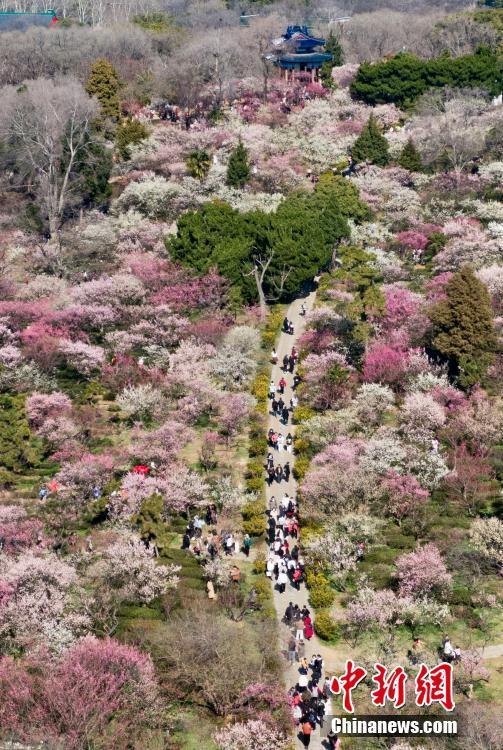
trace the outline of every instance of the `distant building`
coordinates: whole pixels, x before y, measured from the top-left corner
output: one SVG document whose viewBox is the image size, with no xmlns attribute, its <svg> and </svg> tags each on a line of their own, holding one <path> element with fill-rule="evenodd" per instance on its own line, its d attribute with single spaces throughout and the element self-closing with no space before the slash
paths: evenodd
<svg viewBox="0 0 503 750">
<path fill-rule="evenodd" d="M 11 12 L 0 12 L 0 32 L 5 31 L 24 31 L 33 26 L 49 28 L 57 23 L 58 19 L 54 10 L 50 10 L 46 12 L 35 13 Z"/>
<path fill-rule="evenodd" d="M 312 82 L 317 80 L 319 70 L 323 63 L 332 60 L 332 54 L 321 51 L 325 44 L 325 39 L 312 37 L 307 26 L 292 25 L 287 27 L 286 33 L 278 39 L 274 40 L 274 45 L 278 48 L 278 52 L 274 55 L 274 61 L 284 72 L 284 76 L 287 81 L 294 76 L 295 72 L 310 72 Z"/>
</svg>

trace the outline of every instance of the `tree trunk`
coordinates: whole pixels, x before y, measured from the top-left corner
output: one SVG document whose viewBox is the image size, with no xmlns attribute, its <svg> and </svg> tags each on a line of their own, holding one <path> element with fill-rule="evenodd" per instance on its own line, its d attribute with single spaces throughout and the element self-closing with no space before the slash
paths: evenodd
<svg viewBox="0 0 503 750">
<path fill-rule="evenodd" d="M 263 288 L 258 268 L 255 265 L 254 270 L 254 276 L 258 293 L 261 317 L 264 320 L 267 314 L 267 305 Z"/>
</svg>

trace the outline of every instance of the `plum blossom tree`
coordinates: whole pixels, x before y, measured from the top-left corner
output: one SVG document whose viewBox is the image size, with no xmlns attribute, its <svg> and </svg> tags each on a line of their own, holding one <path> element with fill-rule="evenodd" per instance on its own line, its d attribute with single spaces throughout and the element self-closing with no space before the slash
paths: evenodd
<svg viewBox="0 0 503 750">
<path fill-rule="evenodd" d="M 103 584 L 110 586 L 115 589 L 118 597 L 123 601 L 136 601 L 147 603 L 164 594 L 168 589 L 176 587 L 179 579 L 176 574 L 180 570 L 178 566 L 156 564 L 154 549 L 144 544 L 136 534 L 122 534 L 115 542 L 104 550 L 103 557 L 98 565 Z"/>
<path fill-rule="evenodd" d="M 437 403 L 431 395 L 424 393 L 416 392 L 406 396 L 402 412 L 402 430 L 407 440 L 422 445 L 431 445 L 431 439 L 440 428 L 445 424 L 446 418 L 444 411 L 441 405 Z"/>
<path fill-rule="evenodd" d="M 97 741 L 104 750 L 125 750 L 132 741 L 142 744 L 141 736 L 149 727 L 158 727 L 159 697 L 152 659 L 133 647 L 108 638 L 100 640 L 90 635 L 71 646 L 59 660 L 35 655 L 23 661 L 4 657 L 0 660 L 0 682 L 5 699 L 0 709 L 0 720 L 3 729 L 26 742 L 35 743 L 42 741 L 56 746 L 62 742 L 70 750 L 77 750 Z"/>
<path fill-rule="evenodd" d="M 453 451 L 451 456 L 453 468 L 445 478 L 445 482 L 449 492 L 455 501 L 471 515 L 475 515 L 488 499 L 494 494 L 495 490 L 492 482 L 494 474 L 493 470 L 483 454 L 479 451 L 471 452 L 464 441 Z"/>
<path fill-rule="evenodd" d="M 452 577 L 448 572 L 437 547 L 433 544 L 428 544 L 423 547 L 419 547 L 413 552 L 400 556 L 397 561 L 397 576 L 399 584 L 399 591 L 401 596 L 410 596 L 417 598 L 432 596 L 441 598 L 445 597 L 451 587 Z"/>
<path fill-rule="evenodd" d="M 499 565 L 503 565 L 503 521 L 495 517 L 488 518 L 479 518 L 474 521 L 470 529 L 470 538 L 473 546 Z"/>
<path fill-rule="evenodd" d="M 253 397 L 246 393 L 227 394 L 220 402 L 218 420 L 220 431 L 226 436 L 228 440 L 232 439 L 242 428 L 248 417 L 251 410 L 255 405 L 256 401 Z"/>
<path fill-rule="evenodd" d="M 100 369 L 104 362 L 105 358 L 105 353 L 102 347 L 90 345 L 80 341 L 60 340 L 60 350 L 69 364 L 73 367 L 80 373 L 88 377 Z"/>
<path fill-rule="evenodd" d="M 173 464 L 170 470 L 170 475 L 164 480 L 164 489 L 163 493 L 165 501 L 165 510 L 166 514 L 173 512 L 186 512 L 190 509 L 195 508 L 203 508 L 208 502 L 210 488 L 200 475 L 195 472 L 190 470 L 183 464 Z"/>
<path fill-rule="evenodd" d="M 251 719 L 245 722 L 239 722 L 235 724 L 227 726 L 215 733 L 214 738 L 219 750 L 248 750 L 251 746 L 256 750 L 269 750 L 274 747 L 277 750 L 287 750 L 289 741 L 285 734 L 279 729 L 261 720 Z"/>
<path fill-rule="evenodd" d="M 160 390 L 154 387 L 149 383 L 141 383 L 135 386 L 126 386 L 120 395 L 116 398 L 116 402 L 127 415 L 133 419 L 139 419 L 145 422 L 150 421 L 159 411 L 162 404 L 162 395 Z"/>
<path fill-rule="evenodd" d="M 309 354 L 304 361 L 305 375 L 304 379 L 305 385 L 305 394 L 310 404 L 319 409 L 326 409 L 332 405 L 347 392 L 350 376 L 353 369 L 348 363 L 344 355 L 334 351 L 328 351 L 321 354 Z"/>
<path fill-rule="evenodd" d="M 391 469 L 385 476 L 383 482 L 383 486 L 386 496 L 386 512 L 395 518 L 399 522 L 405 517 L 413 517 L 423 508 L 429 497 L 429 492 L 421 487 L 419 483 L 415 477 L 407 474 L 401 475 Z"/>
<path fill-rule="evenodd" d="M 407 624 L 413 629 L 418 626 L 428 624 L 441 625 L 449 615 L 449 610 L 447 606 L 426 597 L 415 599 L 408 595 L 397 594 L 389 589 L 375 590 L 365 583 L 358 590 L 355 596 L 348 604 L 347 615 L 350 634 L 355 642 L 364 631 L 374 629 L 391 629 L 400 624 Z"/>
<path fill-rule="evenodd" d="M 51 624 L 66 621 L 72 630 L 70 591 L 76 584 L 77 574 L 74 568 L 50 553 L 36 554 L 32 551 L 27 551 L 16 558 L 3 558 L 0 569 L 0 577 L 3 583 L 3 594 L 0 606 L 0 631 L 5 639 L 14 643 L 27 645 L 41 637 L 48 639 Z M 76 619 L 72 622 L 77 626 L 82 626 L 83 622 Z M 44 626 L 50 627 L 43 631 Z"/>
<path fill-rule="evenodd" d="M 398 351 L 385 343 L 375 341 L 367 351 L 364 358 L 363 375 L 366 382 L 377 382 L 387 385 L 397 385 L 401 380 L 405 372 L 407 363 L 407 356 L 405 352 Z"/>
<path fill-rule="evenodd" d="M 36 429 L 41 427 L 47 419 L 62 416 L 68 416 L 72 410 L 72 401 L 67 395 L 60 391 L 55 391 L 49 394 L 32 392 L 26 401 L 26 411 L 30 426 Z"/>
<path fill-rule="evenodd" d="M 363 428 L 367 425 L 375 426 L 380 423 L 384 415 L 394 404 L 394 395 L 392 390 L 387 386 L 381 385 L 377 383 L 364 383 L 359 389 L 354 399 L 356 405 L 358 418 Z"/>
</svg>

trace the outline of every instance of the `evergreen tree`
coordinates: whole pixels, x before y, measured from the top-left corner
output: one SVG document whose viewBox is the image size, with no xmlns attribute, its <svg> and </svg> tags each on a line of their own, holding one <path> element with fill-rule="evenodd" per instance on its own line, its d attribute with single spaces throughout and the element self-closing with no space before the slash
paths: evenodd
<svg viewBox="0 0 503 750">
<path fill-rule="evenodd" d="M 368 122 L 364 127 L 360 135 L 355 142 L 352 149 L 352 157 L 357 162 L 362 162 L 367 161 L 380 166 L 386 166 L 389 162 L 389 148 L 387 140 L 382 134 L 378 124 L 373 115 L 370 115 Z"/>
<path fill-rule="evenodd" d="M 42 457 L 42 442 L 32 435 L 25 415 L 25 399 L 23 395 L 14 395 L 0 394 L 0 465 L 4 470 L 20 473 L 24 470 L 39 463 Z"/>
<path fill-rule="evenodd" d="M 116 142 L 117 148 L 122 159 L 126 161 L 130 158 L 130 153 L 129 146 L 138 144 L 149 136 L 149 129 L 143 123 L 128 118 L 123 120 L 117 129 L 116 138 Z"/>
<path fill-rule="evenodd" d="M 335 84 L 332 78 L 332 71 L 334 67 L 337 67 L 343 64 L 343 49 L 337 37 L 331 32 L 327 40 L 324 50 L 332 55 L 332 60 L 323 63 L 320 69 L 320 80 L 323 86 L 329 89 L 334 88 Z"/>
<path fill-rule="evenodd" d="M 413 141 L 412 138 L 409 138 L 402 151 L 399 158 L 398 163 L 402 168 L 412 172 L 418 172 L 422 170 L 422 163 L 420 154 Z"/>
<path fill-rule="evenodd" d="M 203 149 L 196 149 L 190 153 L 186 161 L 186 164 L 190 175 L 195 178 L 201 181 L 205 178 L 209 171 L 211 164 L 211 159 L 208 153 Z"/>
<path fill-rule="evenodd" d="M 226 181 L 228 185 L 237 188 L 242 188 L 250 178 L 250 169 L 248 159 L 248 154 L 246 149 L 240 140 L 238 144 L 231 154 L 228 165 Z"/>
<path fill-rule="evenodd" d="M 332 67 L 336 67 L 340 66 L 344 64 L 344 55 L 342 46 L 338 38 L 331 32 L 330 33 L 326 42 L 325 49 L 326 52 L 332 54 L 332 59 L 331 63 Z"/>
<path fill-rule="evenodd" d="M 97 59 L 91 69 L 91 73 L 86 83 L 85 88 L 88 94 L 96 97 L 100 104 L 103 118 L 109 118 L 117 122 L 120 117 L 120 103 L 118 93 L 120 86 L 118 75 L 113 65 L 106 59 Z"/>
<path fill-rule="evenodd" d="M 475 275 L 471 268 L 465 266 L 451 277 L 446 287 L 446 299 L 440 302 L 431 310 L 430 315 L 433 324 L 432 339 L 432 349 L 447 362 L 451 377 L 456 378 L 461 386 L 466 388 L 482 381 L 497 349 L 497 338 L 494 332 L 490 297 L 486 287 Z"/>
</svg>

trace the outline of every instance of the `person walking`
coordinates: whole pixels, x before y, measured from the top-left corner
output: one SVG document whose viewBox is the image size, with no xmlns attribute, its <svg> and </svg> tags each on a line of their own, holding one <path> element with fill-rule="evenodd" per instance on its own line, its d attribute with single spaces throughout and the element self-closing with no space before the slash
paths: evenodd
<svg viewBox="0 0 503 750">
<path fill-rule="evenodd" d="M 285 442 L 285 436 L 281 433 L 278 434 L 277 443 L 278 449 L 281 453 L 283 451 Z"/>
<path fill-rule="evenodd" d="M 301 732 L 300 737 L 301 741 L 305 748 L 308 748 L 310 744 L 312 732 L 313 732 L 313 727 L 309 721 L 306 720 L 301 723 Z"/>
<path fill-rule="evenodd" d="M 274 396 L 272 400 L 271 405 L 272 414 L 275 416 L 277 415 L 279 406 L 278 401 Z"/>
<path fill-rule="evenodd" d="M 297 642 L 293 636 L 289 638 L 288 647 L 288 659 L 289 663 L 293 666 L 296 660 L 297 656 Z"/>
<path fill-rule="evenodd" d="M 247 558 L 249 557 L 250 551 L 252 545 L 252 541 L 250 536 L 248 535 L 250 534 L 245 534 L 243 541 L 243 549 L 244 553 Z"/>
<path fill-rule="evenodd" d="M 271 379 L 269 387 L 269 399 L 274 398 L 276 391 L 275 381 L 272 379 Z"/>
<path fill-rule="evenodd" d="M 289 462 L 286 462 L 284 466 L 283 467 L 283 477 L 286 482 L 288 482 L 290 477 L 290 467 Z"/>
<path fill-rule="evenodd" d="M 275 477 L 277 482 L 280 484 L 283 478 L 283 469 L 279 464 L 276 468 L 275 473 Z"/>
<path fill-rule="evenodd" d="M 285 591 L 286 585 L 288 581 L 287 573 L 283 570 L 281 570 L 278 575 L 277 582 L 278 589 L 279 593 L 283 594 Z"/>
<path fill-rule="evenodd" d="M 286 437 L 285 444 L 285 448 L 288 453 L 292 453 L 293 445 L 293 438 L 291 433 L 289 432 Z"/>
<path fill-rule="evenodd" d="M 288 372 L 287 371 L 289 364 L 289 359 L 288 355 L 285 355 L 283 358 L 283 364 L 282 368 L 284 372 Z"/>
<path fill-rule="evenodd" d="M 271 353 L 271 360 L 272 364 L 277 364 L 278 360 L 278 355 L 274 347 Z"/>
<path fill-rule="evenodd" d="M 282 396 L 284 394 L 285 388 L 287 384 L 287 383 L 284 377 L 283 377 L 279 380 L 278 387 L 279 392 Z"/>
<path fill-rule="evenodd" d="M 283 406 L 282 412 L 281 412 L 283 424 L 286 425 L 288 424 L 289 416 L 289 411 L 287 407 L 285 406 Z"/>
</svg>

